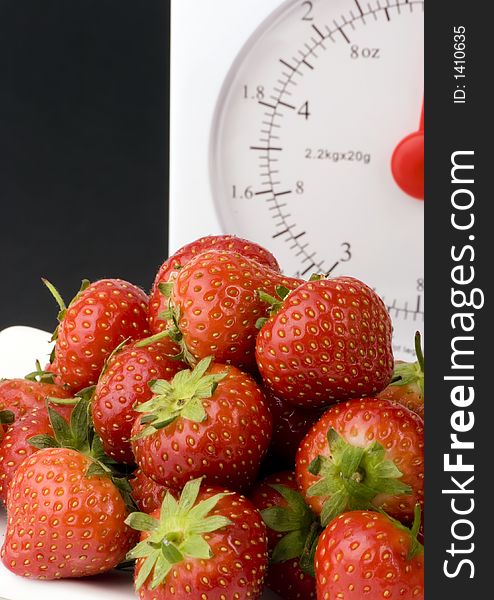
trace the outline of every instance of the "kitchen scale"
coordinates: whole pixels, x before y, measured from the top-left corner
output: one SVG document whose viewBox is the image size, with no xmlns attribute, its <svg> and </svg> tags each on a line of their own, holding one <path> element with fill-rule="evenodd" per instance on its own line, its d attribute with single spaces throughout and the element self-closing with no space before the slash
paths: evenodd
<svg viewBox="0 0 494 600">
<path fill-rule="evenodd" d="M 397 357 L 411 358 L 414 332 L 423 329 L 424 301 L 423 252 L 423 89 L 424 0 L 286 0 L 172 0 L 170 188 L 170 252 L 199 236 L 211 233 L 232 233 L 257 241 L 273 251 L 286 273 L 306 278 L 314 272 L 358 277 L 376 289 L 390 310 L 394 325 L 394 350 Z"/>
</svg>

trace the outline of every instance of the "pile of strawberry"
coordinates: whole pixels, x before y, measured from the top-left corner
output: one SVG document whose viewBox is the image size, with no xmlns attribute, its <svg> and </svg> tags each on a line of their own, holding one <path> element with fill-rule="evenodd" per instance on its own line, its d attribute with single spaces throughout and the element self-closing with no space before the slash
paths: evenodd
<svg viewBox="0 0 494 600">
<path fill-rule="evenodd" d="M 417 340 L 417 363 L 393 363 L 392 324 L 383 302 L 366 284 L 351 277 L 327 278 L 315 275 L 308 282 L 283 276 L 275 257 L 257 244 L 231 236 L 209 236 L 186 246 L 162 264 L 149 297 L 140 289 L 117 278 L 86 282 L 67 307 L 52 284 L 45 282 L 60 306 L 50 363 L 22 379 L 0 381 L 0 497 L 7 507 L 7 529 L 0 556 L 5 566 L 19 576 L 42 579 L 90 576 L 117 567 L 131 569 L 140 599 L 240 600 L 260 598 L 265 585 L 286 600 L 317 598 L 321 600 L 423 599 L 423 356 Z"/>
</svg>

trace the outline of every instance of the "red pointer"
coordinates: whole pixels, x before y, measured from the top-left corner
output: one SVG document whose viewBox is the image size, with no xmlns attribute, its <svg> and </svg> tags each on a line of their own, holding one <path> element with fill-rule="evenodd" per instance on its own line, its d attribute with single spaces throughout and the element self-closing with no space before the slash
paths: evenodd
<svg viewBox="0 0 494 600">
<path fill-rule="evenodd" d="M 408 135 L 399 142 L 394 151 L 391 161 L 391 170 L 394 178 L 399 187 L 407 194 L 414 198 L 424 200 L 424 107 L 422 102 L 422 110 L 420 122 L 418 130 Z"/>
</svg>

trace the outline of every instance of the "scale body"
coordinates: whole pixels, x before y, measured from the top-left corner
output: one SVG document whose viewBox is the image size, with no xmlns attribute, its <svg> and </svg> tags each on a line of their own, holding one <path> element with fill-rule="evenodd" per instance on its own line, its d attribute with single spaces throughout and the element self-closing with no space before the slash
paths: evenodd
<svg viewBox="0 0 494 600">
<path fill-rule="evenodd" d="M 312 272 L 357 276 L 376 289 L 390 310 L 395 329 L 394 348 L 397 358 L 412 358 L 414 330 L 423 330 L 424 289 L 423 272 L 423 202 L 407 196 L 395 185 L 389 164 L 395 145 L 418 126 L 423 95 L 423 0 L 375 0 L 366 3 L 353 0 L 276 1 L 272 0 L 173 0 L 172 5 L 170 183 L 170 252 L 204 234 L 232 233 L 260 242 L 276 254 L 286 273 L 307 278 Z"/>
</svg>

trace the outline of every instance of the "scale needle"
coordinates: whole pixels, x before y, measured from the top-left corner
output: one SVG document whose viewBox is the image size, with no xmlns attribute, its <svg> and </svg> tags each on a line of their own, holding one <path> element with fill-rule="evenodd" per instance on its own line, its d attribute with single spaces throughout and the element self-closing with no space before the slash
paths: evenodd
<svg viewBox="0 0 494 600">
<path fill-rule="evenodd" d="M 420 200 L 424 200 L 424 104 L 422 101 L 422 108 L 420 121 L 418 130 L 408 135 L 401 140 L 396 147 L 393 153 L 391 161 L 391 170 L 394 178 L 399 187 L 407 194 L 412 197 Z"/>
</svg>

